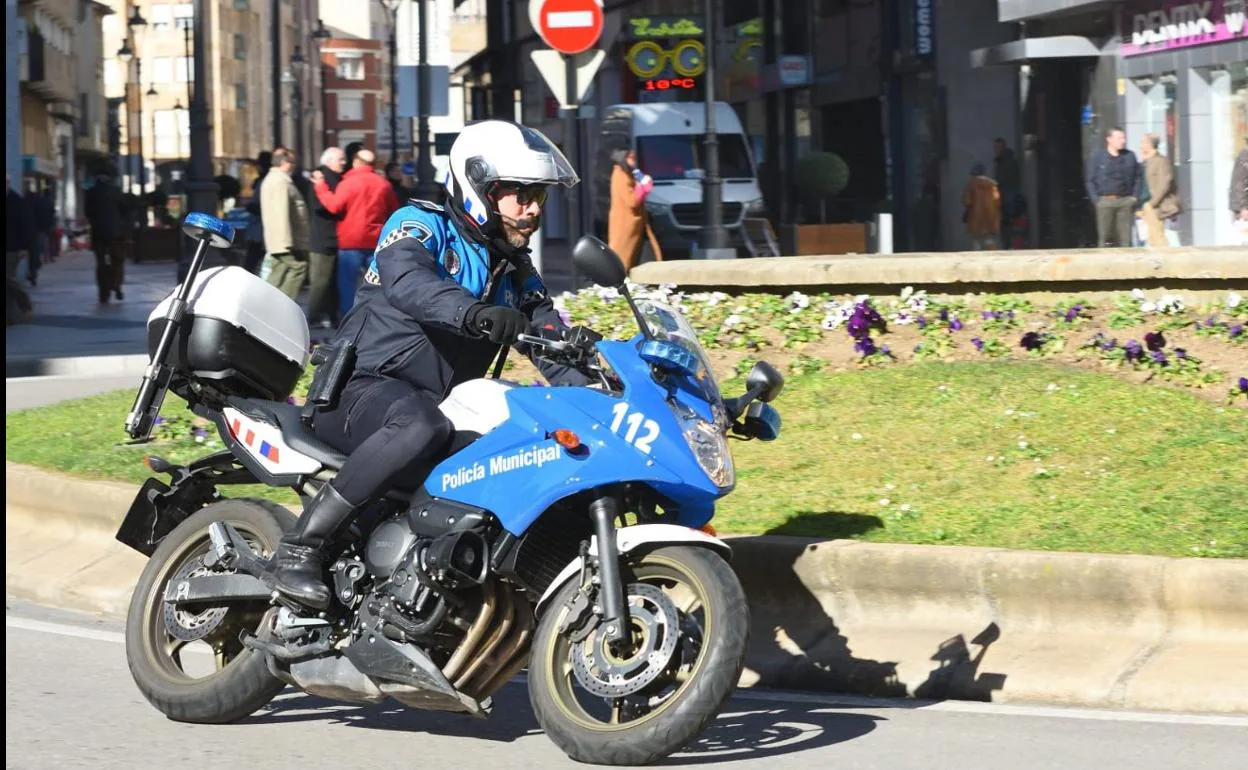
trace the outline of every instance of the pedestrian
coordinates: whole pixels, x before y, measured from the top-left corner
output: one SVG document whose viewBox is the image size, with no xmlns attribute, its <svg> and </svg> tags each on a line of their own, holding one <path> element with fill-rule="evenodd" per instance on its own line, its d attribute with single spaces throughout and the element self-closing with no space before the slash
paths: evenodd
<svg viewBox="0 0 1248 770">
<path fill-rule="evenodd" d="M 354 168 L 354 161 L 357 154 L 360 150 L 364 148 L 364 144 L 359 141 L 354 141 L 347 144 L 344 149 L 345 155 L 345 161 L 347 169 Z"/>
<path fill-rule="evenodd" d="M 610 206 L 608 220 L 608 242 L 610 247 L 621 259 L 627 271 L 639 262 L 643 234 L 649 242 L 656 261 L 662 261 L 662 252 L 644 205 L 645 198 L 653 187 L 653 179 L 637 167 L 635 150 L 615 150 L 611 156 L 613 162 L 610 180 Z"/>
<path fill-rule="evenodd" d="M 381 230 L 388 217 L 399 208 L 399 201 L 391 184 L 375 171 L 375 155 L 370 149 L 361 149 L 355 156 L 352 167 L 343 177 L 336 190 L 331 190 L 322 174 L 316 173 L 313 177 L 317 198 L 328 212 L 342 217 L 337 226 L 338 242 L 338 283 L 339 311 L 344 316 L 351 310 L 365 263 L 370 260 L 377 245 Z"/>
<path fill-rule="evenodd" d="M 91 234 L 91 241 L 96 263 L 96 280 L 99 303 L 106 304 L 110 301 L 110 295 L 119 300 L 125 299 L 122 287 L 124 282 L 125 260 L 134 227 L 134 214 L 127 202 L 127 197 L 116 184 L 116 170 L 110 162 L 102 164 L 84 195 L 84 208 Z"/>
<path fill-rule="evenodd" d="M 999 137 L 994 140 L 994 176 L 1000 195 L 1000 239 L 1006 248 L 1012 248 L 1011 235 L 1023 201 L 1022 188 L 1021 168 L 1015 151 L 1009 147 L 1005 139 Z"/>
<path fill-rule="evenodd" d="M 311 209 L 309 275 L 310 291 L 308 307 L 308 316 L 312 324 L 319 324 L 324 328 L 336 327 L 340 317 L 336 288 L 336 273 L 338 254 L 338 244 L 337 227 L 341 217 L 331 213 L 320 203 L 313 187 L 309 201 Z M 318 169 L 330 190 L 335 190 L 341 181 L 345 166 L 345 154 L 341 147 L 330 147 L 322 154 Z"/>
<path fill-rule="evenodd" d="M 1238 241 L 1237 245 L 1248 245 L 1248 139 L 1245 145 L 1235 160 L 1229 193 L 1229 207 L 1232 213 Z"/>
<path fill-rule="evenodd" d="M 1144 202 L 1140 215 L 1147 229 L 1147 244 L 1151 247 L 1164 247 L 1178 244 L 1175 223 L 1182 209 L 1172 162 L 1159 152 L 1160 138 L 1156 133 L 1147 133 L 1141 142 L 1140 155 L 1143 161 L 1148 200 Z"/>
<path fill-rule="evenodd" d="M 33 307 L 29 296 L 17 276 L 21 263 L 28 258 L 34 245 L 34 237 L 32 217 L 26 200 L 13 188 L 10 174 L 6 173 L 6 327 L 29 320 Z"/>
<path fill-rule="evenodd" d="M 1002 224 L 1002 194 L 997 181 L 987 176 L 985 166 L 981 163 L 976 163 L 972 168 L 962 196 L 964 211 L 963 219 L 970 237 L 972 250 L 999 250 Z"/>
<path fill-rule="evenodd" d="M 272 164 L 272 152 L 262 150 L 255 162 L 257 174 L 251 185 L 250 198 L 245 208 L 250 216 L 249 224 L 246 234 L 247 249 L 244 266 L 247 270 L 267 280 L 271 266 L 265 259 L 265 249 L 260 200 L 260 187 Z"/>
<path fill-rule="evenodd" d="M 397 198 L 401 206 L 414 196 L 414 190 L 405 184 L 403 171 L 401 164 L 392 161 L 386 165 L 386 177 L 394 189 Z"/>
<path fill-rule="evenodd" d="M 1136 196 L 1140 186 L 1140 168 L 1135 156 L 1130 150 L 1125 149 L 1126 137 L 1123 129 L 1114 127 L 1108 131 L 1105 138 L 1105 149 L 1097 150 L 1089 161 L 1086 181 L 1088 194 L 1095 207 L 1099 248 L 1110 246 L 1111 239 L 1117 247 L 1131 247 L 1134 213 L 1138 200 Z"/>
<path fill-rule="evenodd" d="M 39 192 L 32 188 L 27 192 L 26 199 L 33 220 L 34 236 L 33 248 L 27 262 L 27 278 L 32 286 L 37 285 L 38 271 L 47 258 L 56 222 L 55 207 L 48 192 Z"/>
<path fill-rule="evenodd" d="M 307 204 L 299 193 L 291 174 L 297 162 L 293 151 L 279 147 L 272 152 L 272 165 L 260 186 L 260 206 L 266 252 L 272 263 L 268 281 L 296 301 L 308 274 L 308 248 L 309 220 Z"/>
</svg>

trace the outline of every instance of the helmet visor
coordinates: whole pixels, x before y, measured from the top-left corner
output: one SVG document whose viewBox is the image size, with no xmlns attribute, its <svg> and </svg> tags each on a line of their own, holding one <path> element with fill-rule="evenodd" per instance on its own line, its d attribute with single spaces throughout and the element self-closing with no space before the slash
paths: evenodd
<svg viewBox="0 0 1248 770">
<path fill-rule="evenodd" d="M 570 188 L 579 183 L 579 177 L 563 153 L 542 132 L 521 125 L 520 129 L 523 136 L 527 151 L 512 154 L 497 164 L 497 180 L 523 184 L 560 185 Z"/>
</svg>

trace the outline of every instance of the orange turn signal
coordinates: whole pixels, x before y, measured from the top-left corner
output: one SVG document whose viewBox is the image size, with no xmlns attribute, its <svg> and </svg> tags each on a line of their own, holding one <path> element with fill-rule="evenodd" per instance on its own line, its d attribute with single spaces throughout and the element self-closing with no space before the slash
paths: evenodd
<svg viewBox="0 0 1248 770">
<path fill-rule="evenodd" d="M 572 431 L 564 429 L 553 431 L 553 437 L 557 444 L 570 451 L 578 450 L 581 445 L 579 437 Z"/>
<path fill-rule="evenodd" d="M 698 528 L 701 532 L 713 537 L 717 537 L 717 531 L 712 525 L 708 523 Z"/>
</svg>

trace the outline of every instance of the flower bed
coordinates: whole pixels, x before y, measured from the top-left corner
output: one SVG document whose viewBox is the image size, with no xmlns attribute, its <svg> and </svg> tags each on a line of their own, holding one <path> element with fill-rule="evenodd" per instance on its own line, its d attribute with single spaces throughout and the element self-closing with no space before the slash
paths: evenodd
<svg viewBox="0 0 1248 770">
<path fill-rule="evenodd" d="M 1143 381 L 1163 382 L 1195 391 L 1207 399 L 1248 405 L 1248 301 L 1232 291 L 1217 300 L 1193 307 L 1177 294 L 1150 295 L 1139 289 L 1098 304 L 1074 295 L 1043 306 L 1017 295 L 934 296 L 908 287 L 894 297 L 808 295 L 796 292 L 785 297 L 772 294 L 681 293 L 672 286 L 650 287 L 630 285 L 635 296 L 679 306 L 723 371 L 745 370 L 759 357 L 781 362 L 793 373 L 858 366 L 882 366 L 924 360 L 1038 359 L 1106 369 Z M 568 322 L 585 324 L 616 338 L 634 333 L 634 321 L 615 290 L 600 287 L 558 297 L 555 303 Z"/>
</svg>

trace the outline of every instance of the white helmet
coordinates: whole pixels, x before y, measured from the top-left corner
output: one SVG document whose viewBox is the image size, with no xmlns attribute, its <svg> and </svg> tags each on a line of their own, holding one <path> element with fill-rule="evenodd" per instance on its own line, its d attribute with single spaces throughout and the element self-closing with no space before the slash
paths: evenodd
<svg viewBox="0 0 1248 770">
<path fill-rule="evenodd" d="M 570 189 L 579 182 L 579 177 L 560 150 L 542 133 L 535 129 L 504 120 L 488 120 L 470 124 L 463 129 L 452 145 L 445 182 L 451 205 L 459 209 L 465 219 L 484 232 L 492 231 L 499 221 L 491 200 L 490 189 L 496 182 L 510 182 L 523 185 L 562 185 Z"/>
</svg>

